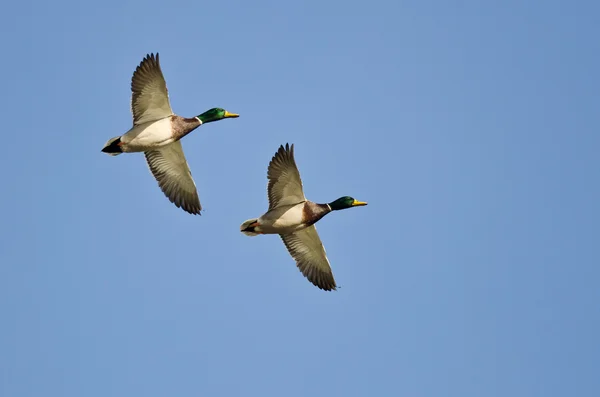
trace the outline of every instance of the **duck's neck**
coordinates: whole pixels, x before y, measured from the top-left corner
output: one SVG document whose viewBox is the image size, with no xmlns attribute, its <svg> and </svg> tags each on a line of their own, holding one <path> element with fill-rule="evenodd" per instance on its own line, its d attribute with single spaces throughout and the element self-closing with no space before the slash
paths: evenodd
<svg viewBox="0 0 600 397">
<path fill-rule="evenodd" d="M 328 204 L 315 203 L 307 200 L 304 209 L 304 219 L 307 224 L 311 225 L 315 223 L 329 213 L 331 209 Z"/>
<path fill-rule="evenodd" d="M 178 139 L 182 138 L 200 126 L 203 123 L 197 117 L 189 118 L 179 117 L 172 121 L 173 135 Z"/>
</svg>

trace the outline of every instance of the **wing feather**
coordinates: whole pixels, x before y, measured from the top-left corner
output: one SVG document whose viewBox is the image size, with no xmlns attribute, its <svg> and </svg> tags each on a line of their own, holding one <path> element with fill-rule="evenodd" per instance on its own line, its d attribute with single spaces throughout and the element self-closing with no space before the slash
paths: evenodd
<svg viewBox="0 0 600 397">
<path fill-rule="evenodd" d="M 181 142 L 177 141 L 169 145 L 145 152 L 147 163 L 159 186 L 167 198 L 178 207 L 191 214 L 200 214 L 201 206 L 196 186 L 182 148 Z"/>
<path fill-rule="evenodd" d="M 170 104 L 166 82 L 160 67 L 158 52 L 156 55 L 152 54 L 147 55 L 136 69 L 132 77 L 131 86 L 132 95 L 131 102 L 131 109 L 133 116 L 134 125 L 137 125 L 167 117 L 173 114 Z"/>
<path fill-rule="evenodd" d="M 336 290 L 337 287 L 325 249 L 314 225 L 290 234 L 280 235 L 290 255 L 294 258 L 299 269 L 304 276 L 313 284 L 319 288 L 327 291 Z"/>
<path fill-rule="evenodd" d="M 285 144 L 286 146 L 281 145 L 279 149 L 273 157 L 268 168 L 268 186 L 267 186 L 269 202 L 269 211 L 280 206 L 291 205 L 306 201 L 303 191 L 302 181 L 294 158 L 294 145 Z"/>
</svg>

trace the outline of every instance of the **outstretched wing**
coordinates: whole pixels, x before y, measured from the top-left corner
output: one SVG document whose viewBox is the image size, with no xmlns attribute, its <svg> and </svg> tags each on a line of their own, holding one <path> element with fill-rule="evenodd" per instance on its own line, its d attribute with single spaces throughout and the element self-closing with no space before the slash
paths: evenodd
<svg viewBox="0 0 600 397">
<path fill-rule="evenodd" d="M 134 125 L 142 124 L 147 122 L 161 119 L 173 115 L 169 100 L 167 86 L 159 64 L 159 56 L 157 52 L 156 56 L 152 54 L 147 55 L 136 69 L 132 77 L 131 86 L 132 95 L 131 102 L 131 109 L 133 116 Z"/>
<path fill-rule="evenodd" d="M 306 278 L 313 284 L 319 288 L 327 291 L 336 290 L 336 284 L 334 278 L 326 252 L 314 225 L 290 234 L 280 235 L 289 253 L 295 260 L 299 269 Z"/>
<path fill-rule="evenodd" d="M 268 185 L 269 211 L 280 206 L 291 205 L 306 201 L 303 191 L 302 181 L 294 159 L 294 145 L 286 144 L 285 148 L 283 144 L 273 157 L 268 168 Z"/>
<path fill-rule="evenodd" d="M 146 159 L 150 169 L 155 178 L 158 182 L 160 188 L 170 201 L 187 212 L 193 214 L 200 214 L 201 206 L 195 183 L 192 177 L 190 169 L 184 155 L 180 140 L 173 143 L 150 151 L 145 152 Z"/>
</svg>

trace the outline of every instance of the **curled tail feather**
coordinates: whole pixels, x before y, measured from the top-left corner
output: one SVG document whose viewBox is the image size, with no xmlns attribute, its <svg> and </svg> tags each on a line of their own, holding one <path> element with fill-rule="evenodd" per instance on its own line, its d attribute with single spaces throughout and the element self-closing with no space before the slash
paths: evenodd
<svg viewBox="0 0 600 397">
<path fill-rule="evenodd" d="M 120 145 L 121 143 L 121 137 L 119 136 L 120 137 L 116 137 L 109 139 L 102 150 L 102 152 L 106 153 L 112 156 L 115 156 L 120 154 L 123 153 L 123 152 Z"/>
<path fill-rule="evenodd" d="M 246 235 L 249 236 L 256 236 L 260 234 L 260 233 L 255 232 L 255 229 L 256 225 L 252 225 L 256 223 L 257 223 L 258 219 L 254 218 L 255 219 L 250 219 L 244 222 L 240 227 L 240 231 Z"/>
</svg>

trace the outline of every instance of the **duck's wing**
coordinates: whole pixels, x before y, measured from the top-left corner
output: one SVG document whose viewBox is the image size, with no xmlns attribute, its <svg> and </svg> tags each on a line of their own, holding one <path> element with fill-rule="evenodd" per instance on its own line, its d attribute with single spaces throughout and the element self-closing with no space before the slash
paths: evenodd
<svg viewBox="0 0 600 397">
<path fill-rule="evenodd" d="M 136 69 L 132 77 L 131 86 L 132 95 L 131 102 L 131 109 L 133 116 L 134 125 L 142 124 L 147 122 L 161 119 L 173 115 L 169 100 L 167 86 L 159 64 L 159 56 L 157 52 L 156 56 L 152 54 L 147 55 Z"/>
<path fill-rule="evenodd" d="M 294 159 L 294 145 L 286 144 L 285 148 L 283 144 L 273 157 L 268 168 L 268 187 L 267 185 L 269 204 L 269 210 L 286 205 L 291 205 L 306 201 L 303 191 L 302 183 L 299 172 Z"/>
<path fill-rule="evenodd" d="M 173 143 L 150 151 L 145 152 L 147 163 L 159 186 L 168 199 L 178 207 L 191 214 L 200 214 L 201 206 L 196 186 L 184 154 L 180 140 Z"/>
<path fill-rule="evenodd" d="M 299 269 L 306 278 L 313 284 L 319 288 L 327 291 L 336 290 L 336 284 L 334 278 L 326 252 L 314 225 L 290 234 L 280 235 L 289 253 L 295 260 Z"/>
</svg>

